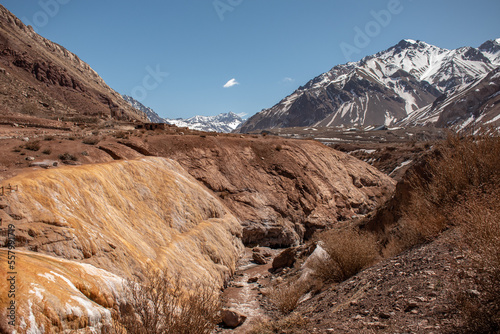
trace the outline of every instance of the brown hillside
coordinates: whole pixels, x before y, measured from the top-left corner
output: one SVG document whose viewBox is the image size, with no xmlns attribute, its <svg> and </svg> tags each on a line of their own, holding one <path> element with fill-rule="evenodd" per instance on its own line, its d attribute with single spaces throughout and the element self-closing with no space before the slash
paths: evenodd
<svg viewBox="0 0 500 334">
<path fill-rule="evenodd" d="M 59 45 L 50 41 L 35 33 L 33 29 L 25 25 L 16 17 L 0 4 L 0 102 L 2 114 L 19 113 L 32 116 L 39 116 L 47 118 L 80 121 L 100 118 L 105 119 L 111 118 L 123 120 L 146 120 L 145 115 L 133 108 L 116 92 L 110 88 L 94 70 L 77 56 Z"/>
</svg>

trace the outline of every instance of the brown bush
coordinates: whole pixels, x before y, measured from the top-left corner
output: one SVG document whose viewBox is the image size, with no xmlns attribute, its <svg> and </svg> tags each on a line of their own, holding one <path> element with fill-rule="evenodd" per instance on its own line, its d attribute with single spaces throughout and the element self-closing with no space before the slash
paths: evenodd
<svg viewBox="0 0 500 334">
<path fill-rule="evenodd" d="M 309 288 L 307 283 L 302 281 L 301 282 L 293 281 L 276 285 L 269 290 L 268 297 L 270 301 L 278 310 L 284 314 L 287 314 L 293 311 L 297 306 L 300 299 L 302 298 Z"/>
<path fill-rule="evenodd" d="M 264 334 L 287 333 L 292 333 L 301 332 L 301 334 L 309 322 L 306 317 L 298 313 L 294 312 L 289 315 L 278 320 L 274 321 L 261 321 L 257 323 L 250 329 L 249 334 Z"/>
<path fill-rule="evenodd" d="M 128 304 L 120 306 L 120 315 L 115 322 L 115 331 L 119 333 L 140 334 L 152 333 L 199 334 L 210 334 L 220 320 L 221 303 L 220 294 L 215 284 L 206 282 L 188 285 L 182 283 L 179 277 L 170 277 L 167 272 L 148 267 L 143 278 L 125 284 L 124 289 L 127 293 Z"/>
<path fill-rule="evenodd" d="M 462 241 L 477 273 L 476 286 L 481 295 L 472 297 L 466 290 L 470 287 L 457 286 L 458 304 L 460 309 L 464 315 L 464 324 L 462 330 L 469 333 L 492 333 L 500 331 L 500 208 L 500 188 L 487 186 L 481 190 L 469 193 L 465 198 L 461 206 L 457 206 L 454 216 L 462 231 Z"/>
<path fill-rule="evenodd" d="M 65 161 L 77 161 L 78 159 L 78 158 L 67 152 L 58 156 L 60 160 Z"/>
<path fill-rule="evenodd" d="M 430 240 L 447 228 L 454 225 L 453 213 L 460 200 L 472 191 L 483 188 L 487 185 L 500 185 L 500 138 L 497 133 L 489 133 L 473 136 L 462 136 L 458 134 L 452 134 L 444 141 L 436 145 L 436 149 L 421 168 L 416 170 L 408 179 L 411 186 L 409 204 L 404 207 L 395 238 L 391 243 L 400 243 L 405 248 Z"/>
<path fill-rule="evenodd" d="M 129 132 L 125 131 L 120 131 L 116 132 L 113 136 L 118 139 L 128 139 L 130 134 Z"/>
<path fill-rule="evenodd" d="M 375 262 L 379 255 L 376 237 L 372 234 L 351 229 L 344 230 L 330 230 L 321 234 L 319 238 L 322 242 L 322 246 L 328 254 L 328 258 L 324 259 L 319 259 L 313 262 L 312 267 L 316 275 L 325 281 L 330 281 L 341 282 L 354 275 Z"/>
<path fill-rule="evenodd" d="M 477 333 L 491 333 L 500 331 L 500 233 L 500 157 L 500 137 L 498 131 L 491 131 L 476 135 L 449 135 L 447 139 L 436 146 L 432 156 L 410 177 L 410 203 L 403 209 L 402 217 L 396 226 L 385 251 L 386 254 L 398 248 L 402 250 L 417 244 L 431 240 L 448 228 L 459 227 L 463 232 L 459 242 L 468 253 L 472 265 L 463 269 L 468 270 L 474 269 L 477 274 L 474 288 L 478 290 L 479 294 L 470 294 L 467 290 L 472 288 L 457 284 L 455 292 L 458 306 L 464 317 L 462 326 L 456 332 Z"/>
<path fill-rule="evenodd" d="M 26 143 L 24 147 L 28 150 L 34 151 L 38 151 L 41 147 L 41 145 L 39 141 L 33 141 L 33 142 Z"/>
</svg>

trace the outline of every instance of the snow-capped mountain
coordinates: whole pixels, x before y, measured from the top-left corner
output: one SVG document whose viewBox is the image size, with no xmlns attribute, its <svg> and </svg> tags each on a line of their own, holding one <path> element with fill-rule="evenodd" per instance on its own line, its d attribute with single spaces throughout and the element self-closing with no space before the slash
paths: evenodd
<svg viewBox="0 0 500 334">
<path fill-rule="evenodd" d="M 143 104 L 131 97 L 126 95 L 122 95 L 125 101 L 126 101 L 136 109 L 137 109 L 145 113 L 150 122 L 157 123 L 162 123 L 164 122 L 163 118 L 162 118 L 152 109 L 143 105 Z"/>
<path fill-rule="evenodd" d="M 196 116 L 186 119 L 164 119 L 166 123 L 172 124 L 181 127 L 187 127 L 191 129 L 196 130 L 210 132 L 218 132 L 227 133 L 231 132 L 240 126 L 243 121 L 241 117 L 231 112 L 227 113 L 222 113 L 218 115 L 214 116 Z"/>
<path fill-rule="evenodd" d="M 165 123 L 178 126 L 179 127 L 186 127 L 190 129 L 208 132 L 214 132 L 229 133 L 236 129 L 241 125 L 243 121 L 241 117 L 231 112 L 227 113 L 222 113 L 215 116 L 196 116 L 186 119 L 178 118 L 180 119 L 170 119 L 161 117 L 152 109 L 143 105 L 143 104 L 131 97 L 123 94 L 124 99 L 135 108 L 145 113 L 150 121 L 154 123 Z"/>
<path fill-rule="evenodd" d="M 471 83 L 461 85 L 453 91 L 443 95 L 433 103 L 416 111 L 398 124 L 404 126 L 419 126 L 434 125 L 438 127 L 450 127 L 456 130 L 471 129 L 477 129 L 481 125 L 492 126 L 498 128 L 500 127 L 500 67 Z"/>
<path fill-rule="evenodd" d="M 434 102 L 438 97 L 459 87 L 476 81 L 500 65 L 500 39 L 485 42 L 478 48 L 464 47 L 453 50 L 443 49 L 423 42 L 407 39 L 386 50 L 358 61 L 336 66 L 329 71 L 315 78 L 269 109 L 265 109 L 252 117 L 242 125 L 239 132 L 245 132 L 268 128 L 300 126 L 362 126 L 380 124 L 390 125 L 408 117 L 418 110 Z"/>
</svg>

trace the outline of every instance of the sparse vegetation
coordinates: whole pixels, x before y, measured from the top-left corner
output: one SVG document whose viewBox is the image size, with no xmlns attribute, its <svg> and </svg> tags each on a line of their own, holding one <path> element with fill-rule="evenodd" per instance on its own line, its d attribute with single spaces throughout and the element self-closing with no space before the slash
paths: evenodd
<svg viewBox="0 0 500 334">
<path fill-rule="evenodd" d="M 114 134 L 114 136 L 115 138 L 120 139 L 128 139 L 130 134 L 128 133 L 130 132 L 124 131 L 119 131 Z"/>
<path fill-rule="evenodd" d="M 274 321 L 263 321 L 256 324 L 249 332 L 249 334 L 264 334 L 287 333 L 294 333 L 303 329 L 304 329 L 309 322 L 304 316 L 298 313 L 294 312 L 289 315 L 278 320 Z"/>
<path fill-rule="evenodd" d="M 142 334 L 168 333 L 183 334 L 210 334 L 220 319 L 221 306 L 219 292 L 215 284 L 210 284 L 206 282 L 188 285 L 182 284 L 180 277 L 171 277 L 164 271 L 148 267 L 143 278 L 126 283 L 123 287 L 127 294 L 128 304 L 121 307 L 119 316 L 114 325 L 115 333 Z"/>
<path fill-rule="evenodd" d="M 31 141 L 33 142 L 29 142 L 24 146 L 27 150 L 36 151 L 40 150 L 41 146 L 41 145 L 39 141 Z"/>
<path fill-rule="evenodd" d="M 439 144 L 433 154 L 419 170 L 411 175 L 410 180 L 411 189 L 410 202 L 403 210 L 403 215 L 396 238 L 391 242 L 400 243 L 403 249 L 432 239 L 449 226 L 458 225 L 453 213 L 461 202 L 466 202 L 466 198 L 476 191 L 482 191 L 485 187 L 500 186 L 500 138 L 497 134 L 486 133 L 478 136 L 461 136 L 457 134 L 450 134 L 447 140 Z"/>
<path fill-rule="evenodd" d="M 46 141 L 52 141 L 56 138 L 54 136 L 48 135 L 49 136 L 45 136 L 44 139 Z"/>
<path fill-rule="evenodd" d="M 479 288 L 480 296 L 472 296 L 467 291 L 468 287 L 457 287 L 459 309 L 464 313 L 464 324 L 462 331 L 469 333 L 495 333 L 500 331 L 500 235 L 497 231 L 500 231 L 500 191 L 497 183 L 494 187 L 486 186 L 480 191 L 468 194 L 466 201 L 455 210 L 454 216 L 462 230 L 464 248 L 467 252 L 474 265 L 474 269 L 479 273 L 476 279 L 476 283 Z"/>
<path fill-rule="evenodd" d="M 485 132 L 479 135 L 449 135 L 447 140 L 437 145 L 433 154 L 420 169 L 411 176 L 410 203 L 403 210 L 403 215 L 396 227 L 386 248 L 402 250 L 433 239 L 446 229 L 456 227 L 462 231 L 459 243 L 468 254 L 472 267 L 465 267 L 465 271 L 474 270 L 477 274 L 476 282 L 478 291 L 473 296 L 467 291 L 468 287 L 457 284 L 455 291 L 458 306 L 464 317 L 462 326 L 456 332 L 475 333 L 491 333 L 500 331 L 500 236 L 498 232 L 500 227 L 500 137 L 498 132 Z"/>
<path fill-rule="evenodd" d="M 43 154 L 50 155 L 52 152 L 52 150 L 50 149 L 46 149 L 42 151 Z"/>
<path fill-rule="evenodd" d="M 27 102 L 21 107 L 20 112 L 23 114 L 34 116 L 38 114 L 38 105 L 34 102 Z"/>
<path fill-rule="evenodd" d="M 269 299 L 271 302 L 278 310 L 284 314 L 287 314 L 293 311 L 297 306 L 299 302 L 303 295 L 307 292 L 308 288 L 308 284 L 303 281 L 297 281 L 293 282 L 289 282 L 277 285 L 271 288 L 269 292 Z"/>
<path fill-rule="evenodd" d="M 78 161 L 78 158 L 67 152 L 66 153 L 59 155 L 59 157 L 58 158 L 63 161 Z"/>
<path fill-rule="evenodd" d="M 375 262 L 379 253 L 376 238 L 373 234 L 357 231 L 353 229 L 346 229 L 344 230 L 330 230 L 323 233 L 319 237 L 322 242 L 322 246 L 328 254 L 328 258 L 316 260 L 312 265 L 316 276 L 326 282 L 328 281 L 341 282 L 356 274 L 361 270 L 367 267 Z"/>
</svg>

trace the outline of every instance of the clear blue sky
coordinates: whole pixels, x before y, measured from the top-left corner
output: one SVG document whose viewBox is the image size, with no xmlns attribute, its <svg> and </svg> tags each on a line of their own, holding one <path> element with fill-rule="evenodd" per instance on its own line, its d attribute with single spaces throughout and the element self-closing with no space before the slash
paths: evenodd
<svg viewBox="0 0 500 334">
<path fill-rule="evenodd" d="M 252 115 L 264 108 L 270 107 L 314 77 L 347 60 L 340 46 L 348 44 L 358 49 L 350 54 L 354 61 L 390 47 L 405 38 L 417 39 L 448 49 L 464 46 L 478 46 L 486 40 L 500 37 L 500 1 L 496 0 L 375 0 L 345 1 L 323 0 L 149 0 L 142 1 L 115 0 L 1 0 L 2 4 L 25 22 L 32 25 L 39 34 L 62 45 L 91 65 L 112 88 L 123 94 L 133 94 L 164 117 L 174 118 L 216 114 L 230 111 Z M 362 30 L 371 29 L 369 39 L 355 44 L 356 27 Z M 383 10 L 389 12 L 391 17 L 381 15 L 379 24 L 371 12 L 379 13 Z M 232 79 L 239 84 L 226 88 L 222 87 Z M 148 77 L 150 71 L 161 71 L 159 75 Z"/>
</svg>

